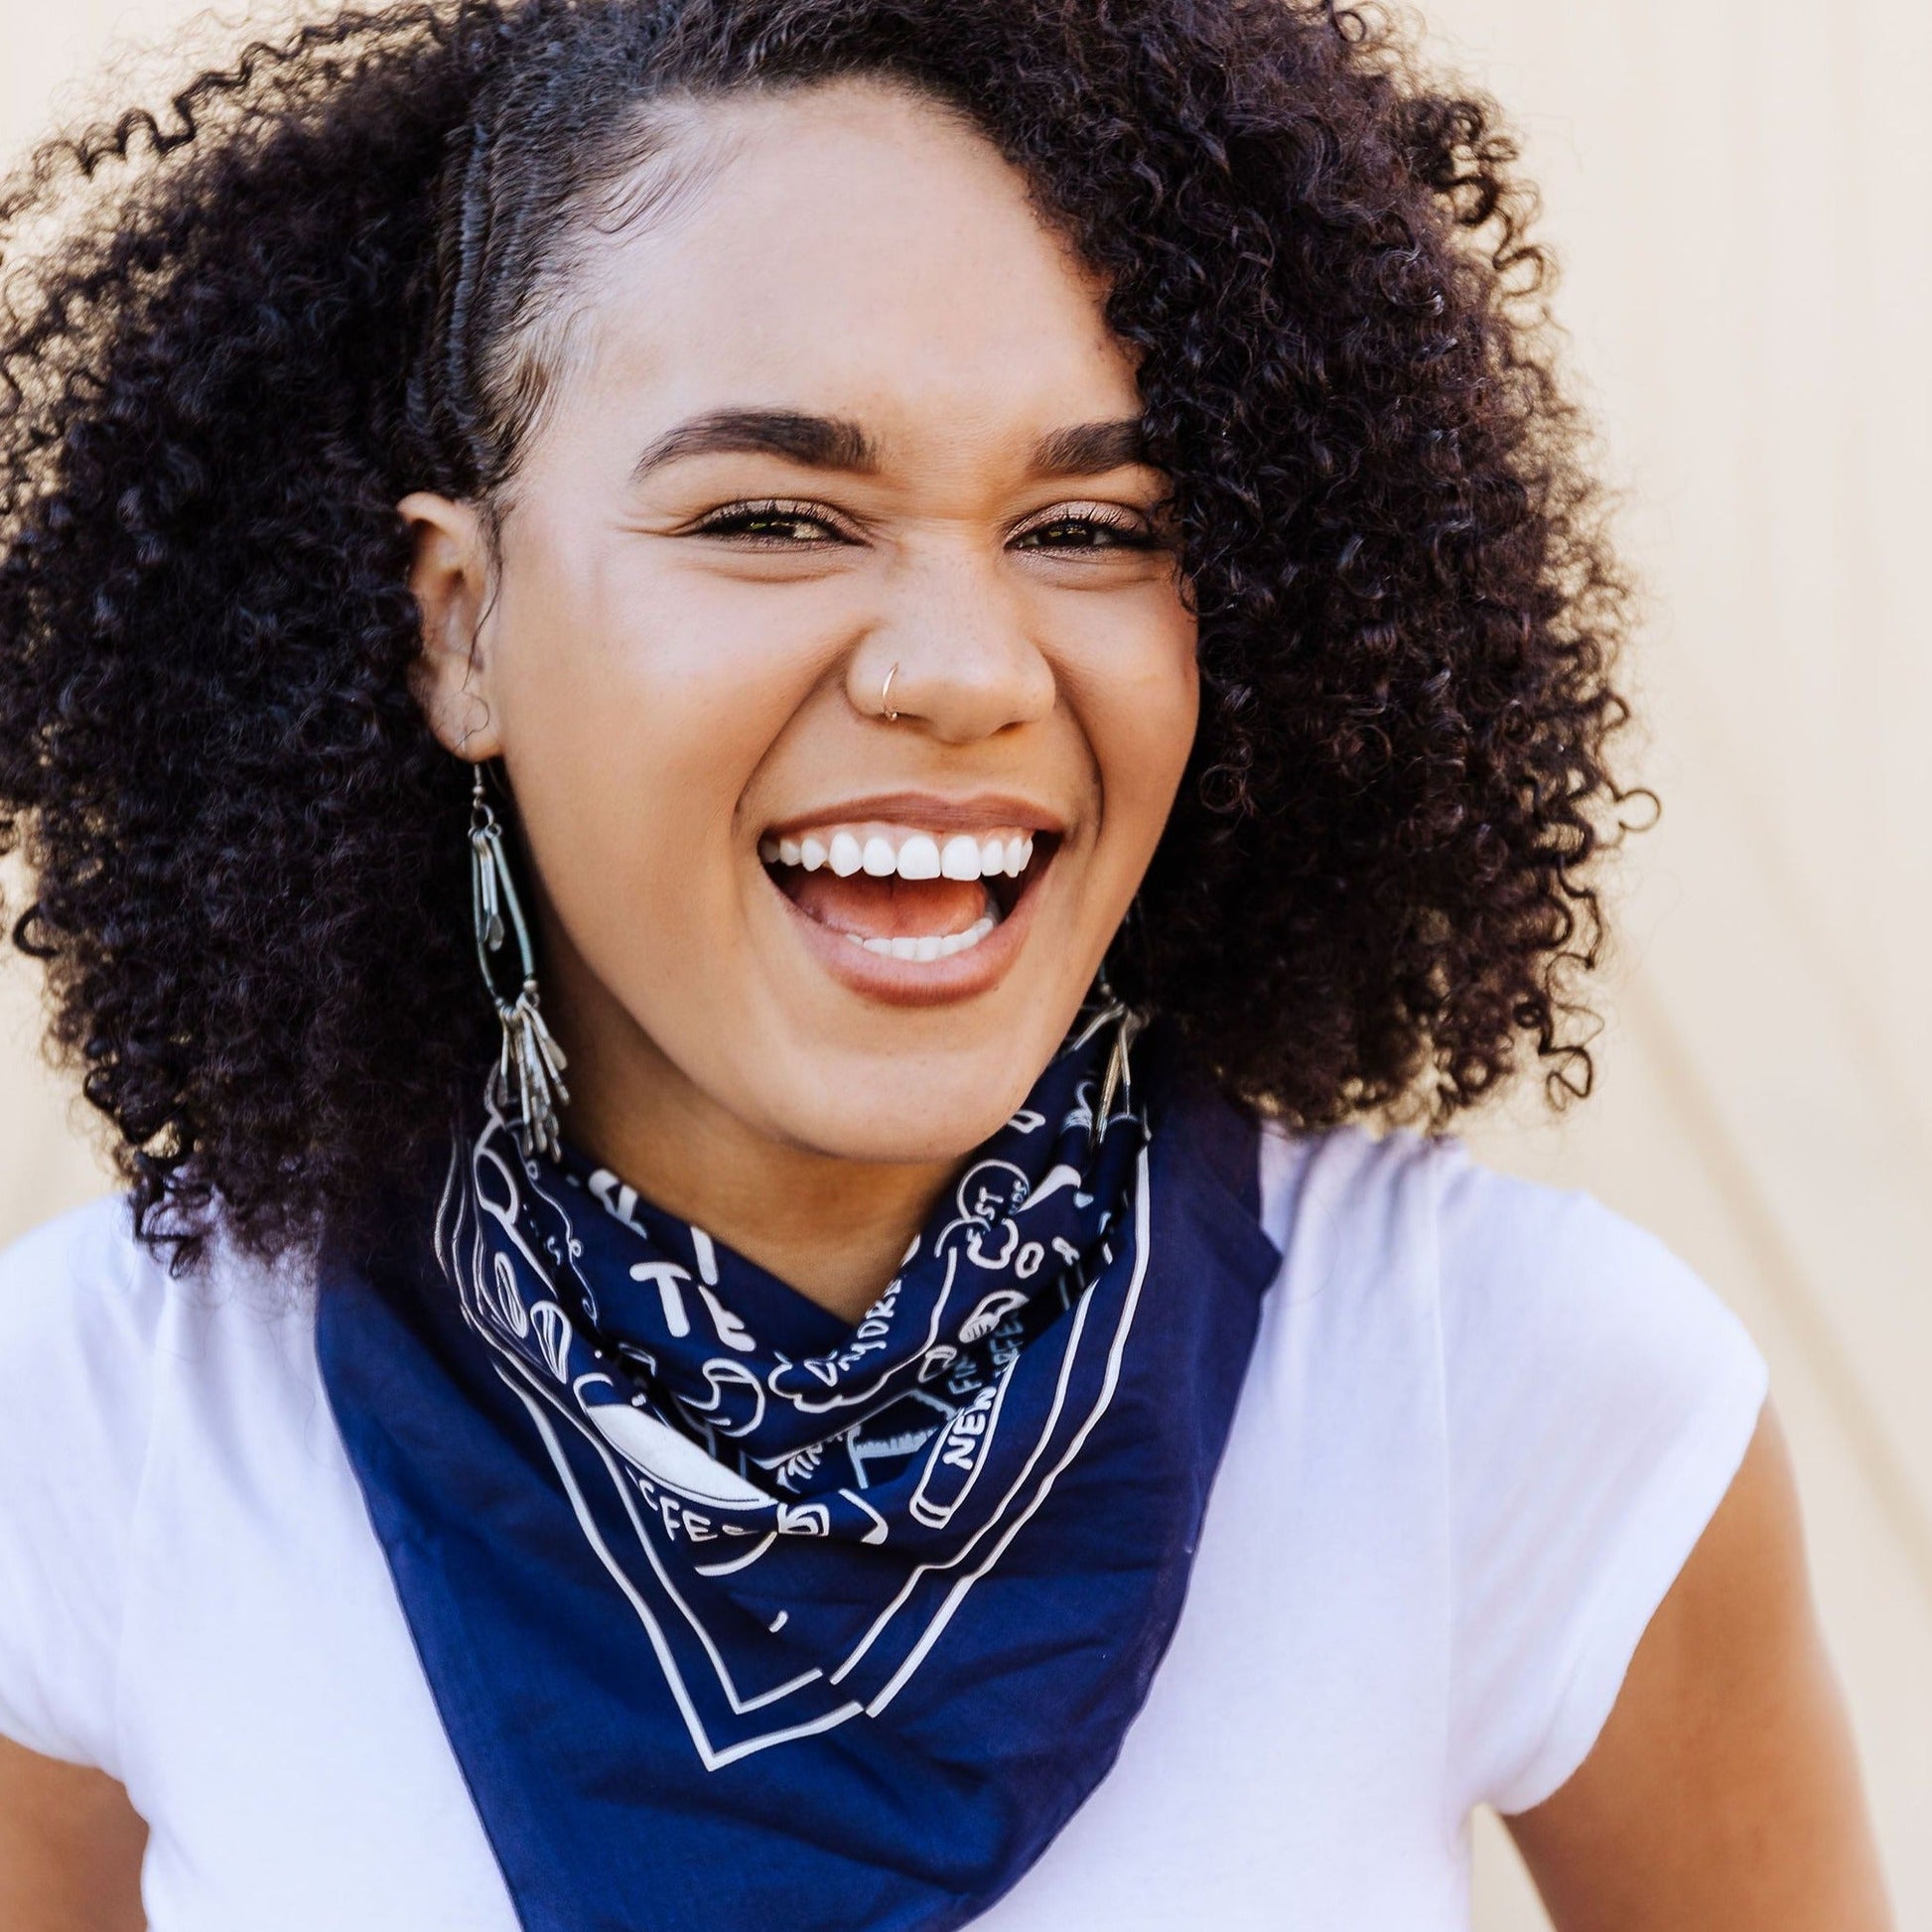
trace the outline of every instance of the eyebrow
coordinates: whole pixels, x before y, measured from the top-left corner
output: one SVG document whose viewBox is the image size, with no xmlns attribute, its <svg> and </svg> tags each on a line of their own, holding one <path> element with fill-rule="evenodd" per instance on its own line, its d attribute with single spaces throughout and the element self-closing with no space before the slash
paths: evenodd
<svg viewBox="0 0 1932 1932">
<path fill-rule="evenodd" d="M 633 469 L 633 481 L 672 462 L 694 456 L 724 454 L 759 454 L 775 456 L 813 468 L 872 474 L 879 468 L 877 449 L 861 427 L 845 420 L 776 409 L 729 408 L 698 416 L 668 431 L 647 448 Z"/>
<path fill-rule="evenodd" d="M 1032 464 L 1035 474 L 1051 478 L 1100 475 L 1119 468 L 1149 463 L 1143 426 L 1138 418 L 1081 424 L 1052 433 L 1038 444 Z"/>
<path fill-rule="evenodd" d="M 707 413 L 674 427 L 652 443 L 634 465 L 633 482 L 670 463 L 694 456 L 729 454 L 770 455 L 816 469 L 873 475 L 881 468 L 878 448 L 862 427 L 850 420 L 772 408 L 728 408 Z M 1148 462 L 1143 427 L 1137 418 L 1074 425 L 1049 434 L 1035 446 L 1031 465 L 1032 474 L 1046 478 L 1092 476 Z"/>
</svg>

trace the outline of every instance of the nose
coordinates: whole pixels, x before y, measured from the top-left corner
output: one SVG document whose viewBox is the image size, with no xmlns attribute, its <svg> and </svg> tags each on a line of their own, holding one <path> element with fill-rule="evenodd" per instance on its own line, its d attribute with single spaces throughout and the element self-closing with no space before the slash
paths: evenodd
<svg viewBox="0 0 1932 1932">
<path fill-rule="evenodd" d="M 905 561 L 896 570 L 885 609 L 850 656 L 847 671 L 848 699 L 861 714 L 920 728 L 945 744 L 970 743 L 1050 715 L 1057 691 L 1051 664 L 1030 628 L 1023 600 L 1005 579 L 999 560 L 952 554 Z"/>
</svg>

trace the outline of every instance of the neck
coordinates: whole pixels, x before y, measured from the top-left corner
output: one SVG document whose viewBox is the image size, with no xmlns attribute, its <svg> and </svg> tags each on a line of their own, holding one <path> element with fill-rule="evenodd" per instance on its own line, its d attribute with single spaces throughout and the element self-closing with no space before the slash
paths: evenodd
<svg viewBox="0 0 1932 1932">
<path fill-rule="evenodd" d="M 563 1007 L 572 1056 L 566 1130 L 570 1139 L 659 1208 L 702 1228 L 841 1319 L 856 1323 L 878 1299 L 956 1171 L 957 1162 L 867 1163 L 825 1155 L 762 1136 L 696 1089 L 634 1027 L 586 1025 L 573 1001 Z"/>
<path fill-rule="evenodd" d="M 569 1136 L 656 1206 L 702 1228 L 843 1320 L 856 1323 L 883 1292 L 951 1176 L 951 1166 L 874 1165 L 827 1157 L 765 1141 L 720 1121 L 707 1110 L 682 1108 L 666 1095 L 647 1107 L 621 1104 L 596 1089 L 569 1109 Z"/>
</svg>

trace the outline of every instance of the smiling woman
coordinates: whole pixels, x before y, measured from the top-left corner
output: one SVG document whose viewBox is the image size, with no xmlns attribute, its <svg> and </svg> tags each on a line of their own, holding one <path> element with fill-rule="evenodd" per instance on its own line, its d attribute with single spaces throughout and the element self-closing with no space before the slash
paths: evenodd
<svg viewBox="0 0 1932 1932">
<path fill-rule="evenodd" d="M 682 186 L 572 251 L 575 345 L 520 449 L 506 507 L 419 492 L 404 498 L 430 653 L 419 687 L 437 735 L 464 758 L 501 760 L 544 908 L 546 992 L 567 1015 L 579 1130 L 657 1204 L 717 1219 L 713 1171 L 728 1140 L 738 1184 L 768 1199 L 773 1167 L 879 1165 L 898 1213 L 846 1216 L 836 1242 L 815 1229 L 795 1251 L 764 1214 L 726 1229 L 742 1249 L 855 1319 L 875 1296 L 954 1162 L 1011 1115 L 1066 1031 L 1150 863 L 1195 736 L 1195 630 L 1164 520 L 1168 483 L 1143 453 L 1134 359 L 1104 324 L 1104 288 L 1035 212 L 1027 183 L 974 126 L 898 84 L 850 80 L 720 103 L 652 138 L 645 168 Z"/>
<path fill-rule="evenodd" d="M 1080 8 L 1008 0 L 455 0 L 338 16 L 110 126 L 50 144 L 0 197 L 0 239 L 37 238 L 0 320 L 0 809 L 36 880 L 15 936 L 49 967 L 56 1035 L 118 1130 L 131 1198 L 31 1237 L 0 1270 L 0 1903 L 10 1926 L 699 1928 L 1464 1927 L 1469 1808 L 1507 1809 L 1566 1927 L 1876 1928 L 1883 1915 L 1753 1347 L 1680 1264 L 1602 1209 L 1482 1173 L 1447 1139 L 1352 1124 L 1445 1123 L 1526 1062 L 1588 1090 L 1573 985 L 1600 940 L 1591 867 L 1626 796 L 1604 763 L 1624 600 L 1544 342 L 1512 154 L 1484 104 L 1440 91 L 1358 15 L 1279 0 Z"/>
</svg>

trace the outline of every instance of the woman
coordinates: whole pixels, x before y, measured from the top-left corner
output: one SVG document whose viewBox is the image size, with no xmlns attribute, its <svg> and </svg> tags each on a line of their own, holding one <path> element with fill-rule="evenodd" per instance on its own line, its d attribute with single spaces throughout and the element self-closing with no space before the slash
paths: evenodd
<svg viewBox="0 0 1932 1932">
<path fill-rule="evenodd" d="M 1886 1923 L 1843 1719 L 1812 1622 L 1789 1483 L 1750 1343 L 1679 1263 L 1601 1208 L 1481 1173 L 1447 1140 L 1348 1125 L 1405 1110 L 1443 1125 L 1525 1056 L 1587 1087 L 1569 976 L 1597 950 L 1590 864 L 1622 799 L 1604 761 L 1621 594 L 1539 335 L 1511 153 L 1480 104 L 1437 90 L 1357 16 L 1277 0 L 1064 9 L 1050 0 L 468 0 L 342 16 L 36 160 L 4 205 L 7 233 L 42 245 L 7 314 L 0 790 L 36 878 L 17 935 L 50 968 L 57 1030 L 118 1133 L 133 1201 L 61 1221 L 12 1251 L 0 1300 L 0 1888 L 12 1927 L 483 1928 L 1462 1927 L 1470 1808 L 1504 1809 L 1562 1927 L 1870 1928 Z"/>
</svg>

